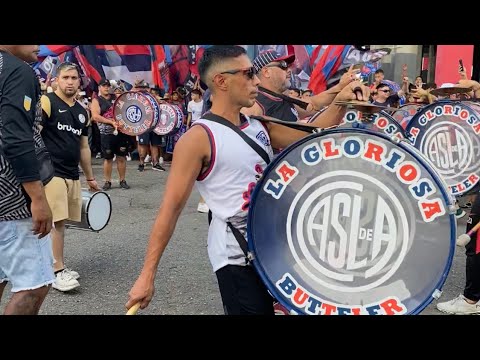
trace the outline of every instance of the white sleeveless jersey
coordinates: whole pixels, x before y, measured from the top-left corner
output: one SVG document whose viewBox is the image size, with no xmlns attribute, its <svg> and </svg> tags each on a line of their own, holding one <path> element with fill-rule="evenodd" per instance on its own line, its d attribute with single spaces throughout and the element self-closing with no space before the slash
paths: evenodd
<svg viewBox="0 0 480 360">
<path fill-rule="evenodd" d="M 208 253 L 214 272 L 227 265 L 245 265 L 245 257 L 243 252 L 226 222 L 229 221 L 246 236 L 247 216 L 250 197 L 256 184 L 267 164 L 240 136 L 231 129 L 223 125 L 206 119 L 201 118 L 195 122 L 194 126 L 201 126 L 208 132 L 211 148 L 211 159 L 209 168 L 197 178 L 196 187 L 212 212 L 213 218 L 209 228 L 208 239 Z M 265 150 L 272 160 L 273 153 L 268 132 L 265 126 L 259 121 L 245 117 L 245 121 L 239 128 Z"/>
</svg>

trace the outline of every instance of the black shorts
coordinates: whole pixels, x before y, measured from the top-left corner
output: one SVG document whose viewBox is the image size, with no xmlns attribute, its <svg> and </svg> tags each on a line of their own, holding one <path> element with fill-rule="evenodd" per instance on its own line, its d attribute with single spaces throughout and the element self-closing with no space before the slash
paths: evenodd
<svg viewBox="0 0 480 360">
<path fill-rule="evenodd" d="M 107 135 L 101 135 L 101 146 L 103 158 L 107 160 L 113 159 L 114 155 L 121 156 L 125 157 L 128 153 L 132 145 L 131 140 L 132 137 L 125 134 L 119 132 L 118 135 L 109 134 Z"/>
<path fill-rule="evenodd" d="M 148 132 L 138 136 L 138 145 L 142 145 L 165 146 L 165 141 L 164 136 L 158 135 L 152 131 Z"/>
<path fill-rule="evenodd" d="M 271 296 L 266 287 L 252 266 L 242 266 L 228 265 L 216 271 L 219 286 L 224 309 L 226 315 L 274 315 L 274 298 Z"/>
</svg>

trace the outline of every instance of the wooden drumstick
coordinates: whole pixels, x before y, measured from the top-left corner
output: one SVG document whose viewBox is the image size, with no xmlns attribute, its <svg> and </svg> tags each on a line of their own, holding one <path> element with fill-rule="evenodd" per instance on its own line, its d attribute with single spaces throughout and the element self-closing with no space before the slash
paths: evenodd
<svg viewBox="0 0 480 360">
<path fill-rule="evenodd" d="M 126 315 L 135 315 L 140 307 L 140 302 L 139 302 L 135 304 L 127 311 Z"/>
<path fill-rule="evenodd" d="M 465 234 L 460 235 L 457 239 L 456 241 L 456 245 L 461 246 L 465 246 L 470 242 L 471 238 L 471 237 L 480 227 L 480 220 L 472 229 Z"/>
</svg>

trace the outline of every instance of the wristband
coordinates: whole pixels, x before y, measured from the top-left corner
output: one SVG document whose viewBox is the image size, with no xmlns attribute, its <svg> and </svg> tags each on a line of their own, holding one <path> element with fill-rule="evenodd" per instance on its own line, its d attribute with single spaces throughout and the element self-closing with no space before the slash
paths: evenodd
<svg viewBox="0 0 480 360">
<path fill-rule="evenodd" d="M 91 179 L 87 179 L 86 181 L 88 182 L 93 181 L 95 181 L 95 178 Z"/>
</svg>

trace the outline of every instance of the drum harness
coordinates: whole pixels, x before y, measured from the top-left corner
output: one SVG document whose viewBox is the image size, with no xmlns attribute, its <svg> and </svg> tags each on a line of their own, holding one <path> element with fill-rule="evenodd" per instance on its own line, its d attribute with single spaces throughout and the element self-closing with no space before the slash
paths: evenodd
<svg viewBox="0 0 480 360">
<path fill-rule="evenodd" d="M 243 132 L 236 126 L 224 118 L 215 114 L 208 112 L 201 117 L 204 119 L 209 120 L 225 126 L 229 128 L 235 132 L 264 160 L 267 165 L 270 164 L 271 160 L 269 156 L 263 148 L 251 138 Z M 245 256 L 246 265 L 250 265 L 254 257 L 252 253 L 248 251 L 248 247 L 246 239 L 238 229 L 234 227 L 230 221 L 226 222 L 235 237 Z M 295 123 L 292 123 L 276 119 L 271 120 L 260 116 L 250 116 L 250 118 L 265 122 L 265 121 L 269 121 L 277 123 L 310 133 L 317 129 L 311 126 L 307 126 Z M 212 220 L 212 213 L 209 209 L 208 218 L 208 223 L 210 224 Z"/>
</svg>

